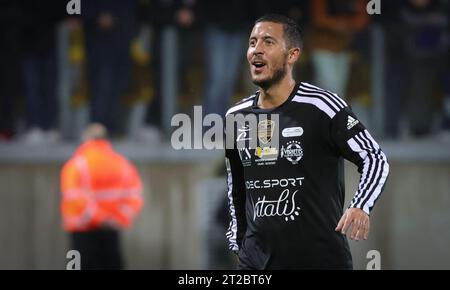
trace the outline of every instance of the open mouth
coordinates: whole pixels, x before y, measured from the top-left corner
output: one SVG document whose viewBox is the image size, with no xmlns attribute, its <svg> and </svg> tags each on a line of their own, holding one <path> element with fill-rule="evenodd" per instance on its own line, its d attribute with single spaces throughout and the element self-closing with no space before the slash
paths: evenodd
<svg viewBox="0 0 450 290">
<path fill-rule="evenodd" d="M 259 61 L 253 61 L 252 64 L 257 72 L 262 70 L 266 65 L 267 64 L 263 61 L 257 60 Z"/>
</svg>

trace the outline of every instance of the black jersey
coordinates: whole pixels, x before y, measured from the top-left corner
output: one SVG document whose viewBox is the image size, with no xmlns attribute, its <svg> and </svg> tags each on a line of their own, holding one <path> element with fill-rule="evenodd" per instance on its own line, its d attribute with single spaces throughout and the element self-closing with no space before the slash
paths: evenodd
<svg viewBox="0 0 450 290">
<path fill-rule="evenodd" d="M 227 233 L 230 249 L 238 253 L 241 269 L 259 269 L 352 269 L 352 260 L 346 236 L 334 230 L 343 213 L 345 193 L 344 185 L 343 158 L 356 164 L 361 175 L 359 186 L 349 206 L 362 209 L 369 214 L 382 191 L 389 172 L 388 160 L 377 143 L 353 113 L 344 100 L 335 94 L 307 83 L 298 83 L 286 102 L 273 109 L 260 109 L 257 105 L 259 92 L 228 110 L 227 116 L 253 114 L 257 116 L 277 113 L 279 125 L 270 120 L 260 120 L 256 128 L 241 128 L 241 134 L 236 134 L 235 140 L 247 136 L 250 130 L 258 130 L 259 147 L 226 148 L 226 157 L 229 206 L 231 218 L 229 229 Z M 270 138 L 270 127 L 278 125 L 278 147 L 264 147 L 264 143 Z"/>
</svg>

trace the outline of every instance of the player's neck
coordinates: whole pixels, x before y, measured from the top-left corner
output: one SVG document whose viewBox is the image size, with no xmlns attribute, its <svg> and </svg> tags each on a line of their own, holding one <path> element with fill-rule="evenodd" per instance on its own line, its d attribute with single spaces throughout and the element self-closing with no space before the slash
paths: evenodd
<svg viewBox="0 0 450 290">
<path fill-rule="evenodd" d="M 258 102 L 258 107 L 262 109 L 269 109 L 277 107 L 284 103 L 289 97 L 296 83 L 294 79 L 290 76 L 284 78 L 278 83 L 274 85 L 267 89 L 263 89 L 261 88 L 259 97 Z"/>
</svg>

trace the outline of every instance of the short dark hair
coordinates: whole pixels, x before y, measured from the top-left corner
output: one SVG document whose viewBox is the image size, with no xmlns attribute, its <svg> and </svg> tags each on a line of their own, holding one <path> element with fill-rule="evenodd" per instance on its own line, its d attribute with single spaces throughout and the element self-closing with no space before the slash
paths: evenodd
<svg viewBox="0 0 450 290">
<path fill-rule="evenodd" d="M 292 19 L 283 15 L 277 14 L 266 14 L 255 21 L 255 25 L 261 22 L 271 22 L 281 24 L 283 25 L 283 32 L 285 40 L 289 47 L 297 47 L 302 48 L 303 44 L 302 30 L 296 22 Z"/>
</svg>

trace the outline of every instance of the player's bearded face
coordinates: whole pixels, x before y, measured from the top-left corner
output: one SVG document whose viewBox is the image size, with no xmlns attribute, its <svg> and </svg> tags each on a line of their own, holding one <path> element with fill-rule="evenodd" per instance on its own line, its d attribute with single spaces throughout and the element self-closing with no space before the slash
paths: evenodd
<svg viewBox="0 0 450 290">
<path fill-rule="evenodd" d="M 249 63 L 252 80 L 254 84 L 264 89 L 269 88 L 283 79 L 287 73 L 288 68 L 287 63 L 288 54 L 283 36 L 283 26 L 280 24 L 268 22 L 260 22 L 255 25 L 249 40 L 249 47 L 247 53 L 247 58 Z"/>
<path fill-rule="evenodd" d="M 274 85 L 278 83 L 284 78 L 287 73 L 287 64 L 286 57 L 284 54 L 281 59 L 275 60 L 268 60 L 266 65 L 267 67 L 265 71 L 263 68 L 262 72 L 255 73 L 253 69 L 251 69 L 252 73 L 252 82 L 256 85 L 264 89 L 267 89 Z"/>
</svg>

